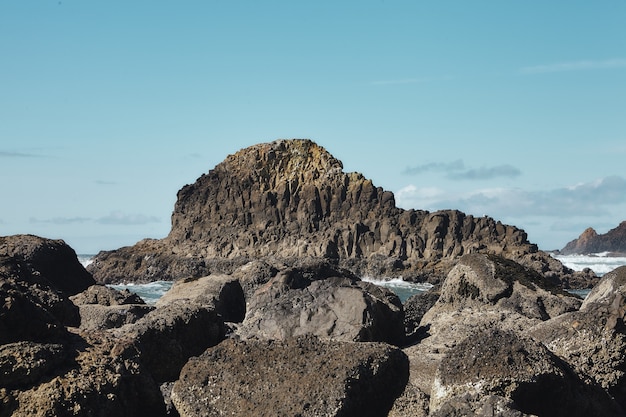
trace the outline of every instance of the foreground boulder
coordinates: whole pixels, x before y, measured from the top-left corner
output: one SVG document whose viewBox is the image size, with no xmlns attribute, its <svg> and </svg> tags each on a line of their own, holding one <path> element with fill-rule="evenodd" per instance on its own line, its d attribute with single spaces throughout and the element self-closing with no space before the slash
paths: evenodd
<svg viewBox="0 0 626 417">
<path fill-rule="evenodd" d="M 553 352 L 571 365 L 582 380 L 605 389 L 621 405 L 626 415 L 626 266 L 607 273 L 586 298 L 579 311 L 568 313 L 529 329 L 528 334 L 541 341 Z"/>
<path fill-rule="evenodd" d="M 62 346 L 56 345 L 15 344 L 11 345 L 4 345 L 0 351 L 0 367 L 4 372 L 7 368 L 6 362 L 8 358 L 12 358 L 9 380 L 0 385 L 0 417 L 29 417 L 66 416 L 103 417 L 107 416 L 136 417 L 148 415 L 157 417 L 165 416 L 165 406 L 158 386 L 142 366 L 136 355 L 127 355 L 123 356 L 112 354 L 114 342 L 106 338 L 91 339 L 74 336 Z"/>
<path fill-rule="evenodd" d="M 236 333 L 243 338 L 260 338 L 284 340 L 296 336 L 311 334 L 324 338 L 347 341 L 373 341 L 386 342 L 398 345 L 404 341 L 403 311 L 399 298 L 389 290 L 370 283 L 361 281 L 346 271 L 337 270 L 327 263 L 311 263 L 305 267 L 288 269 L 279 273 L 266 284 L 255 292 L 249 301 L 247 315 Z"/>
<path fill-rule="evenodd" d="M 156 309 L 135 323 L 110 330 L 116 341 L 114 350 L 117 355 L 125 356 L 123 352 L 138 352 L 141 363 L 156 382 L 160 383 L 176 380 L 182 367 L 190 357 L 199 355 L 206 349 L 217 344 L 223 340 L 225 335 L 224 322 L 214 309 L 198 305 L 179 302 Z"/>
<path fill-rule="evenodd" d="M 430 402 L 431 413 L 448 408 L 447 414 L 453 409 L 465 410 L 473 401 L 468 401 L 468 397 L 481 399 L 497 397 L 506 400 L 506 406 L 510 411 L 517 410 L 530 415 L 547 416 L 617 416 L 622 414 L 605 392 L 585 386 L 563 361 L 559 359 L 540 343 L 512 332 L 490 329 L 479 332 L 459 343 L 448 351 L 437 370 Z"/>
<path fill-rule="evenodd" d="M 244 341 L 228 340 L 193 359 L 183 368 L 180 378 L 174 385 L 171 398 L 181 417 L 236 415 L 261 416 L 386 416 L 395 399 L 402 390 L 407 379 L 408 363 L 406 356 L 398 349 L 385 344 L 323 341 L 310 336 L 282 341 Z"/>
<path fill-rule="evenodd" d="M 0 257 L 12 258 L 16 261 L 23 261 L 26 271 L 29 275 L 29 282 L 36 282 L 59 291 L 66 296 L 73 295 L 85 290 L 91 285 L 95 284 L 93 277 L 85 269 L 79 261 L 75 252 L 71 247 L 61 240 L 52 240 L 30 235 L 15 235 L 0 237 Z"/>
<path fill-rule="evenodd" d="M 581 300 L 558 289 L 554 284 L 533 270 L 501 257 L 473 254 L 463 256 L 449 274 L 440 291 L 440 295 L 433 307 L 424 314 L 417 331 L 421 338 L 419 343 L 404 349 L 411 360 L 411 381 L 414 386 L 429 396 L 434 389 L 435 374 L 446 354 L 459 343 L 473 336 L 479 331 L 493 329 L 520 333 L 536 324 L 569 311 L 578 310 Z M 460 363 L 456 366 L 465 366 Z"/>
</svg>

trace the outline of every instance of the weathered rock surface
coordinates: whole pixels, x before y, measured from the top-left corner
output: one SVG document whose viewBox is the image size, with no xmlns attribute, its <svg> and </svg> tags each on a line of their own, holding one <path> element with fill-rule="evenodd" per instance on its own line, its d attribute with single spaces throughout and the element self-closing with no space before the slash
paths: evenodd
<svg viewBox="0 0 626 417">
<path fill-rule="evenodd" d="M 609 392 L 626 412 L 626 267 L 621 267 L 606 274 L 585 300 L 579 311 L 568 313 L 529 329 L 528 334 L 541 341 L 552 351 L 572 366 L 581 379 L 593 385 L 599 386 Z"/>
<path fill-rule="evenodd" d="M 430 401 L 430 412 L 438 410 L 447 402 L 455 397 L 474 396 L 482 397 L 494 395 L 512 401 L 510 408 L 529 414 L 541 416 L 587 416 L 591 415 L 618 416 L 619 410 L 605 393 L 599 389 L 595 391 L 584 385 L 569 368 L 543 345 L 536 341 L 522 337 L 515 333 L 496 329 L 483 330 L 479 331 L 450 349 L 437 369 Z"/>
<path fill-rule="evenodd" d="M 448 275 L 441 288 L 439 298 L 432 308 L 425 313 L 418 329 L 421 339 L 419 343 L 404 349 L 411 361 L 411 383 L 430 396 L 433 389 L 435 373 L 449 351 L 462 341 L 481 331 L 497 329 L 519 333 L 538 323 L 569 311 L 576 311 L 581 303 L 579 299 L 557 289 L 554 284 L 533 270 L 501 257 L 476 254 L 462 256 L 458 263 Z"/>
<path fill-rule="evenodd" d="M 88 339 L 73 335 L 65 344 L 63 348 L 55 345 L 16 344 L 3 346 L 3 361 L 10 357 L 14 362 L 10 365 L 20 376 L 9 375 L 11 385 L 0 387 L 0 417 L 97 416 L 110 416 L 135 417 L 148 415 L 157 417 L 165 415 L 165 407 L 158 387 L 148 373 L 144 372 L 135 354 L 123 356 L 112 354 L 114 342 L 106 338 Z M 58 355 L 63 351 L 74 351 L 73 355 L 68 356 Z M 5 356 L 7 349 L 14 351 Z"/>
<path fill-rule="evenodd" d="M 529 242 L 524 231 L 486 217 L 477 218 L 454 210 L 433 212 L 397 209 L 393 194 L 378 187 L 358 173 L 343 173 L 341 162 L 310 140 L 280 140 L 249 147 L 229 156 L 212 170 L 180 190 L 173 214 L 170 234 L 163 240 L 145 240 L 134 246 L 98 254 L 89 268 L 99 282 L 170 280 L 231 272 L 250 261 L 267 257 L 278 258 L 290 264 L 296 259 L 311 257 L 330 259 L 362 276 L 402 276 L 410 280 L 438 282 L 444 278 L 459 256 L 469 253 L 491 253 L 514 259 L 545 274 L 551 274 L 558 280 L 577 275 Z"/>
<path fill-rule="evenodd" d="M 87 272 L 78 259 L 75 251 L 61 240 L 52 240 L 30 235 L 15 235 L 11 236 L 0 237 L 0 258 L 5 257 L 12 258 L 17 261 L 23 261 L 29 277 L 29 282 L 37 282 L 41 284 L 60 291 L 67 296 L 73 295 L 86 289 L 95 282 L 91 274 Z"/>
<path fill-rule="evenodd" d="M 406 356 L 398 349 L 385 344 L 325 341 L 309 336 L 281 341 L 238 341 L 230 339 L 190 360 L 181 373 L 180 379 L 173 385 L 172 400 L 182 417 L 219 416 L 223 415 L 256 416 L 386 416 L 395 399 L 401 392 L 407 379 L 408 365 Z"/>
<path fill-rule="evenodd" d="M 579 254 L 586 254 L 608 252 L 626 254 L 626 220 L 619 225 L 604 234 L 599 234 L 592 228 L 588 228 L 576 239 L 568 243 L 564 248 L 559 251 L 562 255 Z"/>
<path fill-rule="evenodd" d="M 134 323 L 154 309 L 154 307 L 146 305 L 144 301 L 137 295 L 127 290 L 120 291 L 101 285 L 93 285 L 86 290 L 70 298 L 74 304 L 78 305 L 80 316 L 80 330 L 102 330 L 120 327 L 126 324 Z"/>
<path fill-rule="evenodd" d="M 102 285 L 93 285 L 85 290 L 75 295 L 70 297 L 73 303 L 77 305 L 90 305 L 113 306 L 136 304 L 146 304 L 137 294 L 130 292 L 127 288 L 121 291 Z"/>
<path fill-rule="evenodd" d="M 190 357 L 200 355 L 204 350 L 221 342 L 225 336 L 224 322 L 213 308 L 180 301 L 168 304 L 151 312 L 137 322 L 111 331 L 117 342 L 115 348 L 118 355 L 126 351 L 138 353 L 142 364 L 156 382 L 160 383 L 176 380 L 183 366 Z"/>
<path fill-rule="evenodd" d="M 171 289 L 157 301 L 156 306 L 161 307 L 177 302 L 183 302 L 192 304 L 212 307 L 221 316 L 224 321 L 237 323 L 243 321 L 246 311 L 246 299 L 241 285 L 237 279 L 228 275 L 221 274 L 198 278 L 189 278 L 175 282 Z"/>
<path fill-rule="evenodd" d="M 244 321 L 237 330 L 237 334 L 244 339 L 253 337 L 283 340 L 293 337 L 311 334 L 324 338 L 347 341 L 373 341 L 386 342 L 398 345 L 404 341 L 403 315 L 401 302 L 397 296 L 389 290 L 360 280 L 348 272 L 335 269 L 329 263 L 317 262 L 304 267 L 288 269 L 279 273 L 253 295 L 248 304 L 248 310 Z"/>
</svg>

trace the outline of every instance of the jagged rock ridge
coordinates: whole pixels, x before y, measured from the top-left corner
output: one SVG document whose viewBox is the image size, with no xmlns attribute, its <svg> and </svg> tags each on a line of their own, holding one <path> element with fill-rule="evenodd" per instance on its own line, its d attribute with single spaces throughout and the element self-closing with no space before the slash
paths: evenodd
<svg viewBox="0 0 626 417">
<path fill-rule="evenodd" d="M 402 276 L 406 279 L 439 281 L 451 269 L 453 260 L 464 254 L 480 252 L 506 256 L 553 277 L 572 276 L 572 272 L 530 243 L 524 231 L 487 217 L 476 217 L 454 210 L 431 212 L 420 210 L 404 210 L 396 207 L 393 193 L 378 187 L 358 173 L 343 173 L 342 163 L 313 141 L 296 139 L 254 145 L 229 156 L 208 173 L 180 190 L 172 217 L 172 230 L 164 240 L 144 240 L 133 247 L 100 254 L 89 268 L 99 282 L 113 282 L 122 280 L 145 281 L 207 275 L 233 264 L 240 265 L 248 260 L 271 257 L 283 260 L 309 257 L 331 259 L 361 275 Z"/>
<path fill-rule="evenodd" d="M 592 228 L 588 228 L 576 239 L 568 243 L 559 253 L 566 255 L 573 254 L 585 254 L 606 252 L 621 253 L 626 253 L 626 221 L 622 221 L 616 228 L 610 230 L 605 234 L 599 234 Z"/>
</svg>

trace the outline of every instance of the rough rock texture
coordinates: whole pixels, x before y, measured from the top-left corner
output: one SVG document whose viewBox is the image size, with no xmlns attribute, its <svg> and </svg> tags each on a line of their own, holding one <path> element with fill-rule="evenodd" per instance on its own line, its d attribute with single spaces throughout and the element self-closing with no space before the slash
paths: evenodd
<svg viewBox="0 0 626 417">
<path fill-rule="evenodd" d="M 433 212 L 398 209 L 392 193 L 374 185 L 359 173 L 343 173 L 341 162 L 310 140 L 280 140 L 249 147 L 229 156 L 212 170 L 180 190 L 172 217 L 172 229 L 167 238 L 160 240 L 145 240 L 134 246 L 98 254 L 89 268 L 99 282 L 169 280 L 205 276 L 216 272 L 229 273 L 251 260 L 273 257 L 290 262 L 301 257 L 314 257 L 332 260 L 360 275 L 383 276 L 402 276 L 410 280 L 439 282 L 445 276 L 459 256 L 469 253 L 493 253 L 517 260 L 539 271 L 563 279 L 577 275 L 529 242 L 524 231 L 486 217 L 477 218 L 454 210 Z"/>
<path fill-rule="evenodd" d="M 236 333 L 243 338 L 254 337 L 283 340 L 296 336 L 311 334 L 324 338 L 347 341 L 373 341 L 386 342 L 398 345 L 404 341 L 403 315 L 401 302 L 397 296 L 389 290 L 360 280 L 349 273 L 332 268 L 329 263 L 311 263 L 306 267 L 288 269 L 279 273 L 249 299 L 247 315 Z"/>
<path fill-rule="evenodd" d="M 77 305 L 91 305 L 95 304 L 103 306 L 114 306 L 134 304 L 146 304 L 137 294 L 130 292 L 127 288 L 121 291 L 102 285 L 93 285 L 82 292 L 70 297 L 73 303 Z"/>
<path fill-rule="evenodd" d="M 70 298 L 74 304 L 78 305 L 80 316 L 80 330 L 101 330 L 119 327 L 130 323 L 134 323 L 154 309 L 154 307 L 146 305 L 144 301 L 137 295 L 127 290 L 120 291 L 101 285 L 92 285 L 86 290 Z"/>
<path fill-rule="evenodd" d="M 587 229 L 576 239 L 568 243 L 560 252 L 562 255 L 579 254 L 586 254 L 608 252 L 626 254 L 626 220 L 615 228 L 610 230 L 605 234 L 600 235 L 592 228 Z"/>
<path fill-rule="evenodd" d="M 510 407 L 528 414 L 543 416 L 587 416 L 592 415 L 617 416 L 619 411 L 605 393 L 600 390 L 594 391 L 585 386 L 567 366 L 540 343 L 512 332 L 491 329 L 483 331 L 479 331 L 450 349 L 437 369 L 430 401 L 430 412 L 437 411 L 443 404 L 457 396 L 477 395 L 481 397 L 493 395 L 513 401 Z"/>
<path fill-rule="evenodd" d="M 424 314 L 418 330 L 421 339 L 419 343 L 404 349 L 411 360 L 411 382 L 419 389 L 430 395 L 433 389 L 434 375 L 447 352 L 457 344 L 479 331 L 491 329 L 501 329 L 520 333 L 524 330 L 538 323 L 569 311 L 577 310 L 581 303 L 579 299 L 555 288 L 553 283 L 532 270 L 501 257 L 476 254 L 464 255 L 449 274 L 441 288 L 441 294 L 434 306 Z"/>
<path fill-rule="evenodd" d="M 528 334 L 544 343 L 550 350 L 570 364 L 584 381 L 601 387 L 609 392 L 626 412 L 626 267 L 621 267 L 606 274 L 585 300 L 579 311 L 568 313 L 529 329 Z"/>
<path fill-rule="evenodd" d="M 38 282 L 60 291 L 67 296 L 75 294 L 84 290 L 95 282 L 91 274 L 87 272 L 78 259 L 74 250 L 61 240 L 52 240 L 30 235 L 15 235 L 13 236 L 0 237 L 0 257 L 9 257 L 19 261 L 23 261 L 31 277 L 31 282 Z"/>
<path fill-rule="evenodd" d="M 116 350 L 120 355 L 122 351 L 139 352 L 141 362 L 157 383 L 177 380 L 180 371 L 189 358 L 201 354 L 204 350 L 221 342 L 225 336 L 225 328 L 223 322 L 214 309 L 196 304 L 181 302 L 171 303 L 150 313 L 137 322 L 111 331 L 117 341 Z"/>
<path fill-rule="evenodd" d="M 386 416 L 395 399 L 401 392 L 407 379 L 408 367 L 406 356 L 398 349 L 385 344 L 322 341 L 309 336 L 283 341 L 242 341 L 228 340 L 207 351 L 199 357 L 191 359 L 181 372 L 180 378 L 174 385 L 172 399 L 181 417 L 220 416 L 224 415 L 255 416 Z"/>
<path fill-rule="evenodd" d="M 425 313 L 432 308 L 440 297 L 440 288 L 434 287 L 426 292 L 416 294 L 411 296 L 403 303 L 404 317 L 405 332 L 407 336 L 407 343 L 411 343 L 420 337 L 419 325 Z"/>
<path fill-rule="evenodd" d="M 228 275 L 210 275 L 210 276 L 199 278 L 190 278 L 175 282 L 171 289 L 157 301 L 156 306 L 161 307 L 176 302 L 182 302 L 212 307 L 221 316 L 224 321 L 231 322 L 239 322 L 243 321 L 246 311 L 246 301 L 242 287 L 237 279 Z"/>
<path fill-rule="evenodd" d="M 67 340 L 64 348 L 54 345 L 42 345 L 27 344 L 3 346 L 3 359 L 12 358 L 17 361 L 12 365 L 14 370 L 20 373 L 19 377 L 10 376 L 12 385 L 6 386 L 0 385 L 0 417 L 29 417 L 68 416 L 102 417 L 109 416 L 136 417 L 148 415 L 157 417 L 165 415 L 165 407 L 159 389 L 148 373 L 144 372 L 136 356 L 129 354 L 123 356 L 112 354 L 114 342 L 107 338 L 85 339 L 76 335 Z M 62 350 L 75 352 L 69 356 L 58 355 Z M 5 349 L 15 349 L 4 357 Z"/>
</svg>

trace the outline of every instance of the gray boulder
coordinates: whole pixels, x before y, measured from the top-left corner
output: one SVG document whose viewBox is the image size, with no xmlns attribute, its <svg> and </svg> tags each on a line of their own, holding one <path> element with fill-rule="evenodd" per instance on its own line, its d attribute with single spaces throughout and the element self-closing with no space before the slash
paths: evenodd
<svg viewBox="0 0 626 417">
<path fill-rule="evenodd" d="M 176 380 L 182 367 L 190 357 L 199 355 L 206 349 L 217 344 L 223 340 L 225 336 L 224 322 L 214 309 L 181 301 L 168 304 L 151 312 L 135 323 L 126 325 L 110 331 L 116 341 L 113 351 L 116 356 L 123 356 L 128 352 L 137 352 L 140 361 L 147 371 L 154 379 L 158 383 Z"/>
<path fill-rule="evenodd" d="M 579 299 L 559 290 L 533 270 L 501 257 L 476 254 L 464 255 L 448 275 L 441 288 L 440 296 L 434 306 L 425 313 L 420 323 L 420 342 L 404 349 L 411 360 L 411 383 L 429 395 L 433 389 L 435 373 L 447 352 L 460 342 L 483 330 L 495 329 L 506 330 L 520 333 L 538 323 L 568 311 L 576 310 L 582 304 Z"/>
<path fill-rule="evenodd" d="M 262 338 L 284 340 L 291 337 L 310 334 L 329 339 L 348 341 L 382 341 L 394 344 L 401 344 L 404 339 L 403 316 L 402 306 L 397 296 L 387 289 L 359 280 L 351 274 L 333 268 L 327 263 L 314 263 L 302 268 L 294 268 L 281 272 L 255 293 L 249 301 L 247 314 L 237 333 L 240 338 Z"/>
<path fill-rule="evenodd" d="M 447 407 L 451 407 L 451 400 L 458 404 L 460 398 L 473 398 L 482 401 L 491 396 L 496 396 L 510 401 L 508 408 L 532 415 L 545 416 L 587 416 L 591 415 L 616 416 L 621 414 L 619 409 L 603 391 L 586 386 L 567 365 L 548 350 L 543 344 L 509 331 L 492 329 L 477 332 L 448 351 L 437 370 L 430 401 L 431 413 L 442 409 L 447 402 Z"/>
<path fill-rule="evenodd" d="M 240 341 L 229 339 L 188 362 L 173 388 L 172 400 L 181 417 L 219 416 L 226 415 L 251 416 L 372 416 L 381 417 L 387 415 L 395 399 L 402 391 L 407 379 L 408 365 L 406 356 L 398 349 L 386 344 L 325 341 L 311 336 L 282 341 L 270 340 L 254 340 Z"/>
<path fill-rule="evenodd" d="M 544 343 L 550 350 L 570 364 L 580 377 L 589 384 L 599 386 L 605 390 L 626 410 L 626 271 L 626 267 L 620 267 L 605 275 L 602 279 L 592 290 L 578 311 L 565 314 L 549 321 L 539 324 L 528 330 L 528 334 Z"/>
<path fill-rule="evenodd" d="M 229 322 L 239 322 L 243 321 L 246 311 L 245 296 L 241 285 L 237 279 L 231 276 L 222 274 L 215 274 L 209 276 L 198 278 L 189 278 L 175 282 L 171 289 L 167 292 L 157 301 L 156 306 L 161 307 L 177 302 L 181 302 L 214 308 L 217 313 L 221 315 L 223 320 Z"/>
</svg>

